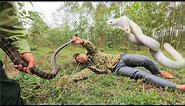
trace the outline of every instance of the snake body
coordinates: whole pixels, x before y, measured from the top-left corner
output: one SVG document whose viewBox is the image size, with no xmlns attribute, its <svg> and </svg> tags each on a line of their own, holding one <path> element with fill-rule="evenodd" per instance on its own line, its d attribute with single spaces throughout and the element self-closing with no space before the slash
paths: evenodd
<svg viewBox="0 0 185 106">
<path fill-rule="evenodd" d="M 28 64 L 21 59 L 19 54 L 18 51 L 15 46 L 11 44 L 10 40 L 1 35 L 0 36 L 0 48 L 7 54 L 10 59 L 14 64 L 15 65 L 21 64 L 22 66 L 26 67 L 27 65 Z M 41 71 L 38 67 L 34 66 L 31 71 L 31 73 L 35 74 L 41 78 L 46 79 L 51 79 L 55 77 L 58 73 L 60 71 L 60 67 L 58 65 L 57 67 L 56 60 L 56 56 L 59 51 L 70 43 L 71 43 L 71 40 L 66 43 L 62 45 L 57 49 L 55 51 L 52 55 L 51 58 L 51 63 L 53 67 L 53 71 L 51 73 L 47 73 L 43 71 Z"/>
<path fill-rule="evenodd" d="M 171 69 L 180 69 L 184 67 L 185 65 L 185 60 L 178 51 L 177 51 L 168 43 L 166 43 L 163 45 L 165 50 L 175 59 L 175 61 L 170 59 L 164 55 L 162 51 L 160 49 L 160 43 L 154 39 L 148 36 L 144 35 L 141 29 L 136 23 L 131 20 L 125 15 L 124 16 L 117 18 L 108 20 L 106 23 L 111 26 L 114 26 L 119 28 L 126 32 L 128 35 L 128 40 L 134 43 L 147 46 L 149 48 L 150 52 L 154 58 L 156 60 L 161 64 Z M 131 29 L 134 32 L 132 33 L 131 34 Z"/>
</svg>

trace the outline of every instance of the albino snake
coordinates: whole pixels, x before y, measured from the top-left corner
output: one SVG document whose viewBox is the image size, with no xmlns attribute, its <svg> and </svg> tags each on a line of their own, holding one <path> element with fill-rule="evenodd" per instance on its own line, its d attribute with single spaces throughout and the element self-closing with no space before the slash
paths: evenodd
<svg viewBox="0 0 185 106">
<path fill-rule="evenodd" d="M 185 60 L 181 55 L 181 54 L 176 51 L 169 43 L 166 43 L 163 45 L 165 50 L 176 60 L 174 61 L 166 57 L 160 49 L 160 43 L 154 39 L 148 36 L 144 35 L 141 29 L 136 23 L 131 20 L 125 15 L 124 16 L 106 21 L 107 24 L 111 26 L 117 27 L 121 29 L 127 33 L 128 35 L 128 40 L 134 43 L 144 45 L 148 47 L 152 55 L 158 62 L 164 66 L 165 66 L 171 69 L 180 69 L 184 67 L 185 65 Z M 132 33 L 131 34 L 131 29 L 134 32 Z"/>
</svg>

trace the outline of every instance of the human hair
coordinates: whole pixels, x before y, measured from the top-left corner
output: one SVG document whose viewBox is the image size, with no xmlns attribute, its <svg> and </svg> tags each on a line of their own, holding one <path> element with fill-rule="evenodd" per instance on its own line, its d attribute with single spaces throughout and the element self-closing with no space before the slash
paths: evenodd
<svg viewBox="0 0 185 106">
<path fill-rule="evenodd" d="M 75 53 L 73 56 L 73 64 L 81 67 L 81 68 L 85 68 L 87 64 L 86 63 L 84 64 L 77 61 L 76 58 L 80 53 Z"/>
<path fill-rule="evenodd" d="M 79 63 L 76 59 L 76 57 L 80 54 L 78 53 L 77 53 L 73 55 L 73 62 L 77 64 Z"/>
</svg>

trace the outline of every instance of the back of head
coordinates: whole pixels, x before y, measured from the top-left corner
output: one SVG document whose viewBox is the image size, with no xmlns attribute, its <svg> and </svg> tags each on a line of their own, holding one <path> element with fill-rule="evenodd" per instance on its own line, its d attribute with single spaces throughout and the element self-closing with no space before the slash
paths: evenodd
<svg viewBox="0 0 185 106">
<path fill-rule="evenodd" d="M 75 63 L 79 63 L 76 59 L 76 57 L 80 54 L 78 53 L 77 53 L 73 55 L 73 62 Z"/>
</svg>

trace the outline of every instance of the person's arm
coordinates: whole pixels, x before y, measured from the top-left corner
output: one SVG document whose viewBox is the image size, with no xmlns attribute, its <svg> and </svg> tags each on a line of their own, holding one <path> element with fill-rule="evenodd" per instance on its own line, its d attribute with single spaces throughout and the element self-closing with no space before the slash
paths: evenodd
<svg viewBox="0 0 185 106">
<path fill-rule="evenodd" d="M 21 22 L 20 21 L 17 8 L 15 3 L 14 2 L 10 2 L 4 1 L 5 2 L 0 2 L 0 32 L 1 36 L 4 36 L 10 39 L 13 45 L 17 48 L 20 55 L 23 60 L 28 63 L 28 67 L 22 67 L 22 65 L 14 66 L 17 68 L 26 72 L 30 72 L 30 69 L 34 66 L 35 62 L 31 53 L 31 52 L 30 48 L 26 39 L 25 30 Z"/>
<path fill-rule="evenodd" d="M 98 52 L 97 47 L 91 42 L 87 40 L 83 39 L 82 40 L 83 43 L 81 45 L 87 50 L 87 54 L 92 54 Z"/>
<path fill-rule="evenodd" d="M 107 69 L 99 69 L 91 65 L 92 66 L 87 67 L 90 69 L 94 72 L 98 74 L 104 74 L 111 73 L 111 70 L 106 68 Z"/>
<path fill-rule="evenodd" d="M 57 81 L 57 85 L 61 86 L 65 86 L 65 85 L 73 82 L 77 82 L 77 81 L 85 79 L 89 76 L 93 74 L 93 71 L 87 68 L 86 68 L 82 70 L 81 71 L 76 73 L 72 75 L 65 75 L 58 79 L 60 80 Z"/>
<path fill-rule="evenodd" d="M 72 39 L 73 43 L 76 44 L 80 44 L 87 50 L 87 54 L 92 54 L 98 52 L 97 47 L 91 42 L 87 40 L 83 39 L 82 39 L 78 36 L 74 36 Z"/>
<path fill-rule="evenodd" d="M 76 73 L 73 75 L 69 77 L 69 82 L 73 82 L 76 81 L 74 82 L 84 79 L 93 74 L 93 71 L 87 68 L 86 68 L 82 70 L 81 71 Z"/>
</svg>

